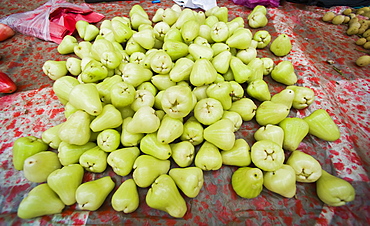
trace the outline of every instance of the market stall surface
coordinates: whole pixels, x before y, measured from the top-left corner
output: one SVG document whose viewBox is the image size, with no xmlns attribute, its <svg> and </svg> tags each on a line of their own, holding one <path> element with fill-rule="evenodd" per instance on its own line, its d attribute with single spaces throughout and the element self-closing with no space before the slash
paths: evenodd
<svg viewBox="0 0 370 226">
<path fill-rule="evenodd" d="M 184 217 L 180 219 L 173 218 L 164 212 L 150 208 L 145 202 L 146 188 L 139 188 L 140 206 L 134 213 L 128 214 L 114 211 L 110 204 L 111 194 L 97 211 L 80 211 L 73 205 L 65 208 L 61 214 L 50 215 L 27 220 L 17 218 L 17 208 L 22 199 L 38 183 L 32 183 L 26 180 L 22 171 L 15 170 L 12 164 L 12 144 L 18 137 L 27 136 L 41 137 L 43 131 L 64 121 L 64 108 L 52 90 L 53 81 L 43 73 L 42 66 L 46 60 L 63 60 L 72 55 L 62 55 L 57 52 L 57 43 L 46 42 L 37 38 L 18 33 L 13 38 L 0 43 L 0 70 L 8 74 L 18 86 L 17 92 L 10 94 L 1 94 L 0 99 L 0 225 L 7 225 L 25 223 L 32 223 L 45 225 L 64 224 L 115 224 L 119 223 L 157 225 L 223 225 L 227 224 L 244 225 L 366 225 L 370 220 L 370 186 L 369 182 L 370 162 L 370 66 L 360 67 L 355 65 L 356 59 L 365 54 L 363 49 L 355 44 L 358 37 L 345 35 L 347 25 L 334 25 L 320 20 L 326 11 L 340 13 L 347 7 L 334 7 L 327 9 L 284 2 L 278 8 L 268 8 L 269 21 L 266 27 L 258 29 L 250 29 L 254 33 L 258 30 L 268 30 L 274 39 L 281 33 L 285 33 L 291 38 L 293 46 L 292 51 L 285 57 L 276 57 L 267 48 L 258 50 L 258 57 L 270 57 L 277 63 L 283 60 L 292 61 L 298 78 L 297 85 L 309 87 L 314 90 L 316 97 L 315 102 L 304 110 L 292 110 L 289 116 L 302 118 L 319 108 L 326 109 L 340 129 L 341 137 L 332 143 L 307 135 L 298 148 L 314 157 L 321 163 L 323 169 L 350 182 L 356 190 L 355 200 L 343 206 L 331 207 L 320 201 L 316 194 L 315 183 L 297 183 L 297 191 L 294 198 L 286 198 L 264 189 L 258 197 L 251 199 L 245 199 L 236 195 L 230 183 L 231 175 L 238 167 L 223 166 L 218 171 L 204 171 L 204 185 L 197 198 L 185 198 L 188 210 Z M 157 9 L 171 7 L 174 3 L 168 0 L 164 0 L 154 5 L 151 1 L 122 1 L 88 4 L 91 9 L 106 16 L 105 20 L 117 16 L 128 16 L 128 12 L 134 4 L 140 4 L 152 18 Z M 2 1 L 0 11 L 2 16 L 33 10 L 46 2 L 41 0 L 33 1 Z M 218 6 L 226 6 L 229 10 L 229 20 L 239 16 L 245 19 L 252 10 L 236 4 L 231 1 L 218 1 Z M 254 119 L 244 123 L 235 136 L 245 138 L 250 145 L 254 143 L 253 133 L 259 127 Z M 117 184 L 129 178 L 117 176 L 109 167 L 104 173 L 98 174 L 85 173 L 84 181 L 96 179 L 109 174 Z M 286 86 L 273 81 L 269 75 L 265 77 L 272 95 L 280 91 Z M 82 0 L 70 1 L 76 4 L 83 4 Z"/>
</svg>

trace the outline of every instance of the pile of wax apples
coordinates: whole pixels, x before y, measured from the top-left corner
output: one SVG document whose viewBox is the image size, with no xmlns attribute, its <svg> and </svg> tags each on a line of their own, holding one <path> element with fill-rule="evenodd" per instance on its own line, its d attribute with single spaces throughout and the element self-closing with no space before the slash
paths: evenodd
<svg viewBox="0 0 370 226">
<path fill-rule="evenodd" d="M 43 215 L 60 213 L 66 206 L 76 204 L 79 210 L 97 210 L 112 191 L 111 204 L 114 210 L 129 213 L 135 211 L 139 205 L 138 188 L 148 188 L 145 199 L 149 207 L 167 212 L 171 217 L 182 218 L 188 210 L 184 196 L 191 198 L 198 196 L 204 182 L 203 171 L 219 170 L 223 164 L 239 167 L 231 176 L 232 189 L 241 197 L 250 199 L 259 196 L 263 187 L 284 197 L 291 198 L 296 194 L 296 182 L 316 183 L 318 197 L 327 205 L 340 206 L 354 199 L 355 191 L 350 183 L 323 170 L 319 162 L 311 156 L 297 149 L 304 137 L 311 135 L 332 142 L 340 137 L 339 129 L 327 112 L 320 108 L 304 118 L 287 117 L 291 108 L 304 109 L 314 101 L 314 93 L 310 88 L 295 86 L 297 79 L 292 62 L 282 61 L 275 66 L 271 58 L 256 58 L 257 49 L 269 46 L 274 55 L 283 56 L 291 51 L 291 42 L 287 34 L 280 34 L 272 43 L 270 34 L 263 29 L 252 34 L 250 29 L 244 27 L 244 20 L 240 16 L 228 22 L 228 8 L 216 7 L 205 12 L 182 9 L 176 5 L 166 9 L 158 9 L 151 20 L 140 4 L 130 8 L 129 17 L 116 17 L 102 22 L 100 28 L 82 21 L 77 22 L 76 29 L 82 41 L 72 36 L 66 36 L 57 48 L 60 54 L 76 54 L 63 61 L 46 61 L 43 66 L 44 71 L 53 81 L 53 91 L 65 107 L 65 121 L 44 131 L 41 138 L 32 137 L 20 137 L 13 144 L 13 162 L 16 170 L 23 170 L 26 179 L 39 184 L 19 204 L 18 217 L 31 218 Z M 237 139 L 235 133 L 244 122 L 254 118 L 261 127 L 253 134 L 256 141 L 251 147 L 244 139 Z M 131 176 L 115 189 L 116 184 L 109 175 L 82 183 L 84 172 L 101 173 L 110 167 L 118 176 Z M 266 7 L 258 6 L 247 17 L 254 28 L 266 24 Z M 267 83 L 262 79 L 268 75 L 287 88 L 271 96 Z M 257 108 L 255 100 L 262 102 Z"/>
</svg>

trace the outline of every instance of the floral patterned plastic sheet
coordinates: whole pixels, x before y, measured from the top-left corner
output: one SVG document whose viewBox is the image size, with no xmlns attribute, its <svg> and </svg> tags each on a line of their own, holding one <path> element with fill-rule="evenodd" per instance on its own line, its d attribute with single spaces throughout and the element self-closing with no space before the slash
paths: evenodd
<svg viewBox="0 0 370 226">
<path fill-rule="evenodd" d="M 75 206 L 66 207 L 62 213 L 28 220 L 22 220 L 16 216 L 17 208 L 22 198 L 37 184 L 28 182 L 20 171 L 16 171 L 12 165 L 12 144 L 17 137 L 32 135 L 40 137 L 43 131 L 64 121 L 63 107 L 52 92 L 53 81 L 43 74 L 41 67 L 47 59 L 64 60 L 68 57 L 58 54 L 55 43 L 46 42 L 33 37 L 18 34 L 11 39 L 0 43 L 0 70 L 10 75 L 18 85 L 18 91 L 13 94 L 0 96 L 0 225 L 31 223 L 46 225 L 65 224 L 114 224 L 118 223 L 156 225 L 223 225 L 227 224 L 244 225 L 293 225 L 364 225 L 370 221 L 370 186 L 369 182 L 370 160 L 369 152 L 370 148 L 370 67 L 359 68 L 354 64 L 355 60 L 364 53 L 356 50 L 363 50 L 354 44 L 356 36 L 345 36 L 346 25 L 331 25 L 320 20 L 327 9 L 340 13 L 345 7 L 335 7 L 326 9 L 283 2 L 279 8 L 268 8 L 269 24 L 262 29 L 268 30 L 273 37 L 285 32 L 292 38 L 293 48 L 290 54 L 281 58 L 274 57 L 268 49 L 258 50 L 258 57 L 271 57 L 276 63 L 282 60 L 292 61 L 299 79 L 298 84 L 312 88 L 316 95 L 316 100 L 309 108 L 291 112 L 290 116 L 305 117 L 318 108 L 326 109 L 338 125 L 342 134 L 340 139 L 334 142 L 327 142 L 308 135 L 300 145 L 299 149 L 315 157 L 327 171 L 348 181 L 355 187 L 357 195 L 354 201 L 342 207 L 330 207 L 322 203 L 317 197 L 314 184 L 297 183 L 297 195 L 290 199 L 284 198 L 265 189 L 256 199 L 245 199 L 238 197 L 232 189 L 230 182 L 231 176 L 236 167 L 224 166 L 219 170 L 204 173 L 205 183 L 199 195 L 193 199 L 185 198 L 188 210 L 183 219 L 174 219 L 164 212 L 149 208 L 145 203 L 145 196 L 147 189 L 139 189 L 141 203 L 138 210 L 131 214 L 114 211 L 110 205 L 110 195 L 100 209 L 92 212 L 77 210 Z M 132 5 L 141 4 L 151 17 L 157 8 L 172 7 L 173 1 L 164 0 L 155 5 L 149 1 L 123 1 L 89 4 L 92 10 L 104 14 L 107 20 L 116 16 L 127 16 Z M 14 0 L 3 2 L 0 11 L 2 16 L 34 9 L 46 1 L 26 1 Z M 252 10 L 243 6 L 235 5 L 232 1 L 222 0 L 217 5 L 229 7 L 229 19 L 239 16 L 245 18 Z M 249 144 L 253 144 L 253 132 L 258 128 L 257 123 L 253 120 L 244 123 L 236 136 L 245 138 Z M 117 185 L 128 178 L 116 176 L 110 169 L 101 174 L 85 174 L 84 181 L 95 179 L 110 174 Z M 286 87 L 265 76 L 273 95 Z M 71 3 L 81 4 L 83 0 L 75 0 Z M 328 64 L 326 60 L 331 60 L 334 64 Z M 341 71 L 334 70 L 333 66 Z"/>
</svg>

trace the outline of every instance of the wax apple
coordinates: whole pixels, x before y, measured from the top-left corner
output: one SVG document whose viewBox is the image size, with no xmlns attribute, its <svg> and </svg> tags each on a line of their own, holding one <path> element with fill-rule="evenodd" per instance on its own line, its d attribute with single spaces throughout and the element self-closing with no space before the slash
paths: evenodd
<svg viewBox="0 0 370 226">
<path fill-rule="evenodd" d="M 145 199 L 148 206 L 155 209 L 161 210 L 166 212 L 173 217 L 180 218 L 184 216 L 187 210 L 186 202 L 180 193 L 173 179 L 168 175 L 165 174 L 158 177 L 154 182 L 148 192 Z"/>
<path fill-rule="evenodd" d="M 248 65 L 253 72 L 249 77 L 247 82 L 250 83 L 256 80 L 263 80 L 263 76 L 264 68 L 263 61 L 259 58 L 253 58 L 248 64 Z"/>
<path fill-rule="evenodd" d="M 266 124 L 268 125 L 262 126 L 254 133 L 254 137 L 256 141 L 265 140 L 270 140 L 274 142 L 280 146 L 281 147 L 282 147 L 284 139 L 284 130 L 279 126 L 271 124 Z"/>
<path fill-rule="evenodd" d="M 233 189 L 240 197 L 249 199 L 257 197 L 262 191 L 263 189 L 263 173 L 259 168 L 249 167 L 241 167 L 234 171 L 231 178 L 231 184 Z"/>
<path fill-rule="evenodd" d="M 271 36 L 269 32 L 265 30 L 261 30 L 259 31 L 258 31 L 254 34 L 253 39 L 254 40 L 258 42 L 257 47 L 258 48 L 263 48 L 267 46 L 270 42 L 271 40 Z"/>
<path fill-rule="evenodd" d="M 197 102 L 197 103 L 194 108 L 194 115 L 197 120 L 204 125 L 209 125 L 216 122 L 217 121 L 222 118 L 223 112 L 223 107 L 220 101 L 217 100 L 213 98 L 206 98 Z"/>
<path fill-rule="evenodd" d="M 113 209 L 117 211 L 121 211 L 125 213 L 131 213 L 135 211 L 139 206 L 139 195 L 137 187 L 133 179 L 127 179 L 122 183 L 114 193 L 112 197 L 111 202 Z"/>
<path fill-rule="evenodd" d="M 241 139 L 236 139 L 233 147 L 229 150 L 222 150 L 221 152 L 222 160 L 223 164 L 228 165 L 238 166 L 241 167 L 250 165 L 251 161 L 250 151 L 250 147 L 246 140 L 239 138 Z"/>
<path fill-rule="evenodd" d="M 105 129 L 98 134 L 97 139 L 97 143 L 99 147 L 103 150 L 107 152 L 111 152 L 116 150 L 119 147 L 120 143 L 120 138 L 121 138 L 120 134 L 117 130 L 113 129 Z"/>
<path fill-rule="evenodd" d="M 239 28 L 235 30 L 231 36 L 227 38 L 226 43 L 230 48 L 245 49 L 246 49 L 250 46 L 252 38 L 252 34 L 250 30 L 246 28 Z"/>
<path fill-rule="evenodd" d="M 232 121 L 228 119 L 220 119 L 220 120 L 213 123 L 204 129 L 203 135 L 205 140 L 213 144 L 222 150 L 229 150 L 233 147 L 235 142 L 234 125 Z"/>
<path fill-rule="evenodd" d="M 222 165 L 222 157 L 218 148 L 213 144 L 207 141 L 205 141 L 201 146 L 196 154 L 194 162 L 196 166 L 203 170 L 207 171 L 216 170 L 220 169 Z"/>
<path fill-rule="evenodd" d="M 126 148 L 122 148 L 114 151 L 110 153 L 109 154 L 107 158 L 107 162 L 112 168 L 115 173 L 120 176 L 125 176 L 129 174 L 132 170 L 134 163 L 136 159 L 139 155 L 140 154 L 140 150 L 136 147 L 128 147 Z"/>
<path fill-rule="evenodd" d="M 24 136 L 26 137 L 21 137 L 16 139 L 13 144 L 13 165 L 16 170 L 23 170 L 23 166 L 26 159 L 31 156 L 39 152 L 45 151 L 48 149 L 48 145 L 41 139 L 34 136 Z"/>
<path fill-rule="evenodd" d="M 172 86 L 175 86 L 176 84 L 176 82 L 172 81 L 170 78 L 169 74 L 157 74 L 159 75 L 154 75 L 151 80 L 151 83 L 159 90 L 164 90 Z"/>
<path fill-rule="evenodd" d="M 249 96 L 256 99 L 260 101 L 266 101 L 271 99 L 271 96 L 268 85 L 263 79 L 258 79 L 249 83 L 246 90 Z"/>
<path fill-rule="evenodd" d="M 58 195 L 65 205 L 72 205 L 76 203 L 76 199 L 75 195 L 78 187 L 82 182 L 83 177 L 84 173 L 84 170 L 82 166 L 78 164 L 70 164 L 72 165 L 65 166 L 50 173 L 47 179 L 47 183 L 52 190 Z"/>
<path fill-rule="evenodd" d="M 194 101 L 192 92 L 190 88 L 189 87 L 176 85 L 169 88 L 165 90 L 162 97 L 161 104 L 164 111 L 170 116 L 174 118 L 182 118 L 188 115 L 193 109 L 194 105 Z"/>
<path fill-rule="evenodd" d="M 236 57 L 240 59 L 243 63 L 248 64 L 249 62 L 257 57 L 257 52 L 256 48 L 250 47 L 246 48 L 248 49 L 243 49 L 239 50 L 236 54 Z"/>
<path fill-rule="evenodd" d="M 247 82 L 250 76 L 252 76 L 253 72 L 251 68 L 247 65 L 240 59 L 239 58 L 234 56 L 235 57 L 231 57 L 230 63 L 230 67 L 234 75 L 234 77 L 235 81 L 239 83 L 243 83 Z"/>
<path fill-rule="evenodd" d="M 186 43 L 187 41 L 188 43 L 192 41 L 198 36 L 199 32 L 200 25 L 198 21 L 194 20 L 189 20 L 185 22 L 184 22 L 182 26 L 181 27 L 181 33 L 182 37 Z"/>
<path fill-rule="evenodd" d="M 242 98 L 238 100 L 233 102 L 232 106 L 229 110 L 229 111 L 233 111 L 239 113 L 243 120 L 246 121 L 250 121 L 256 114 L 257 107 L 253 101 L 254 100 L 252 100 L 248 98 Z"/>
<path fill-rule="evenodd" d="M 258 12 L 251 13 L 249 18 L 248 21 L 248 25 L 252 28 L 261 28 L 267 25 L 268 21 L 266 14 L 265 14 L 261 12 L 257 11 Z"/>
<path fill-rule="evenodd" d="M 111 23 L 113 29 L 112 29 L 114 34 L 115 40 L 116 41 L 120 43 L 122 43 L 126 42 L 132 37 L 133 33 L 133 32 L 130 26 L 119 18 L 124 18 L 122 17 L 114 17 L 116 18 L 112 18 Z"/>
<path fill-rule="evenodd" d="M 200 191 L 203 186 L 204 180 L 203 176 L 203 172 L 200 168 L 196 167 L 188 167 L 184 168 L 172 168 L 169 172 L 169 174 L 179 188 L 186 196 L 190 198 L 194 198 L 198 195 Z"/>
<path fill-rule="evenodd" d="M 79 84 L 75 86 L 74 86 L 72 90 L 70 91 L 69 96 L 69 102 L 74 106 L 79 109 L 86 111 L 87 113 L 91 115 L 96 116 L 100 114 L 103 108 L 102 103 L 100 99 L 99 93 L 96 87 L 96 85 L 92 84 Z"/>
<path fill-rule="evenodd" d="M 268 140 L 261 140 L 254 143 L 251 148 L 251 159 L 254 164 L 259 168 L 262 170 L 267 171 L 274 171 L 278 169 L 283 165 L 285 158 L 284 151 L 279 145 L 272 141 Z"/>
<path fill-rule="evenodd" d="M 78 204 L 77 208 L 81 210 L 85 210 L 94 211 L 98 209 L 103 203 L 109 194 L 113 189 L 115 185 L 114 181 L 112 180 L 110 176 L 106 176 L 104 177 L 90 181 L 84 183 L 79 186 L 76 191 L 76 200 Z"/>
<path fill-rule="evenodd" d="M 67 69 L 71 75 L 76 76 L 77 76 L 82 72 L 81 65 L 82 60 L 74 57 L 68 57 L 66 61 L 66 65 Z"/>
<path fill-rule="evenodd" d="M 41 151 L 29 157 L 24 161 L 23 170 L 25 178 L 30 181 L 38 183 L 45 182 L 47 181 L 47 177 L 55 170 L 61 168 L 61 165 L 59 161 L 58 157 L 56 153 L 51 151 Z"/>
<path fill-rule="evenodd" d="M 285 164 L 283 166 L 276 170 L 267 172 L 264 174 L 263 183 L 264 187 L 268 188 L 267 189 L 280 195 L 287 198 L 293 198 L 296 193 L 296 177 L 294 169 L 290 166 Z"/>
<path fill-rule="evenodd" d="M 356 192 L 353 186 L 347 181 L 341 178 L 335 176 L 331 174 L 324 170 L 322 170 L 322 174 L 320 178 L 316 182 L 316 188 L 317 194 L 321 201 L 330 206 L 342 206 L 354 200 L 356 195 Z"/>
<path fill-rule="evenodd" d="M 77 85 L 81 83 L 74 77 L 70 76 L 63 76 L 55 81 L 53 84 L 53 90 L 55 94 L 59 99 L 66 100 L 68 101 L 69 99 L 69 94 L 72 89 Z"/>
<path fill-rule="evenodd" d="M 224 111 L 222 118 L 223 119 L 228 119 L 232 121 L 234 126 L 234 132 L 238 131 L 241 126 L 243 122 L 243 120 L 239 113 L 232 111 Z"/>
<path fill-rule="evenodd" d="M 111 104 L 105 104 L 103 108 L 101 113 L 91 121 L 90 126 L 91 130 L 94 132 L 102 131 L 106 129 L 110 129 L 119 127 L 122 123 L 122 117 L 120 111 Z"/>
<path fill-rule="evenodd" d="M 48 60 L 46 61 L 45 61 L 42 67 L 43 72 L 51 79 L 53 80 L 57 80 L 57 79 L 62 77 L 68 74 L 68 71 L 66 65 L 66 61 L 58 61 L 52 60 Z"/>
<path fill-rule="evenodd" d="M 170 144 L 172 152 L 171 158 L 172 156 L 172 158 L 178 166 L 183 167 L 185 167 L 190 166 L 194 159 L 195 153 L 195 148 L 193 144 L 189 141 L 181 141 L 179 142 Z"/>
<path fill-rule="evenodd" d="M 188 141 L 195 146 L 203 142 L 204 139 L 203 134 L 204 129 L 201 123 L 193 116 L 192 115 L 184 124 L 184 129 L 183 133 L 180 138 L 180 139 L 184 141 Z"/>
<path fill-rule="evenodd" d="M 108 75 L 108 68 L 100 61 L 93 59 L 91 59 L 84 67 L 81 72 L 79 76 L 80 80 L 84 83 L 96 83 L 101 80 L 105 79 Z"/>
<path fill-rule="evenodd" d="M 291 154 L 288 159 L 287 158 L 286 164 L 290 165 L 295 170 L 296 174 L 296 180 L 299 182 L 309 183 L 317 181 L 321 176 L 322 174 L 322 168 L 320 164 L 315 158 L 310 155 L 298 150 L 294 150 Z"/>
<path fill-rule="evenodd" d="M 149 187 L 160 175 L 168 173 L 168 172 L 170 168 L 170 161 L 168 160 L 161 160 L 154 157 L 150 155 L 140 155 L 135 161 L 133 167 L 133 172 L 132 176 L 137 186 L 144 188 L 145 187 Z"/>
<path fill-rule="evenodd" d="M 172 142 L 183 134 L 184 128 L 182 120 L 183 119 L 173 118 L 167 114 L 166 114 L 161 121 L 160 127 L 159 128 L 157 132 L 157 140 L 162 143 L 164 144 L 168 144 Z"/>
<path fill-rule="evenodd" d="M 144 133 L 132 133 L 130 132 L 126 129 L 128 124 L 132 121 L 132 117 L 130 115 L 123 120 L 121 134 L 121 144 L 124 146 L 128 147 L 137 146 L 144 135 Z"/>
<path fill-rule="evenodd" d="M 294 97 L 292 105 L 294 109 L 303 109 L 307 107 L 313 103 L 315 98 L 315 95 L 313 90 L 307 87 L 297 86 L 288 86 L 287 89 L 289 89 L 293 90 L 295 94 Z"/>
<path fill-rule="evenodd" d="M 302 119 L 309 125 L 309 133 L 321 139 L 328 141 L 334 141 L 340 138 L 340 131 L 338 126 L 337 125 L 326 110 L 322 109 L 318 109 L 313 112 L 309 115 Z"/>
<path fill-rule="evenodd" d="M 179 58 L 181 59 L 176 60 L 175 64 L 169 73 L 170 79 L 175 82 L 179 82 L 181 81 L 188 80 L 194 64 L 194 61 L 191 60 L 187 58 Z"/>
<path fill-rule="evenodd" d="M 23 219 L 28 219 L 42 216 L 46 215 L 55 214 L 61 213 L 65 206 L 65 205 L 58 196 L 49 186 L 46 182 L 42 184 L 40 184 L 33 188 L 21 202 L 18 207 L 17 216 Z"/>
<path fill-rule="evenodd" d="M 277 38 L 272 41 L 270 46 L 270 50 L 274 55 L 282 57 L 283 56 L 288 55 L 292 48 L 291 40 L 287 34 L 280 34 Z"/>
<path fill-rule="evenodd" d="M 280 103 L 276 103 L 271 101 L 263 101 L 258 107 L 255 114 L 256 114 L 256 119 L 259 125 L 263 126 L 269 124 L 277 124 L 287 117 L 290 111 L 290 107 L 289 109 L 286 105 Z"/>
<path fill-rule="evenodd" d="M 288 108 L 290 109 L 292 106 L 295 94 L 293 90 L 287 88 L 277 93 L 271 97 L 271 101 L 275 103 L 283 104 L 284 105 Z"/>
<path fill-rule="evenodd" d="M 173 61 L 175 61 L 179 59 L 188 55 L 189 51 L 189 46 L 183 42 L 174 40 L 166 40 L 163 44 L 163 50 L 170 56 Z"/>
<path fill-rule="evenodd" d="M 61 54 L 69 54 L 74 52 L 74 47 L 78 45 L 78 41 L 77 40 L 74 36 L 69 35 L 65 35 L 62 40 L 59 45 L 58 44 L 57 51 Z"/>
<path fill-rule="evenodd" d="M 270 58 L 263 57 L 265 58 L 261 58 L 261 59 L 263 63 L 264 68 L 263 75 L 266 75 L 270 74 L 273 69 L 275 65 L 273 60 Z"/>
<path fill-rule="evenodd" d="M 143 153 L 151 155 L 159 159 L 164 160 L 168 159 L 171 156 L 172 152 L 170 145 L 168 143 L 164 143 L 157 139 L 158 135 L 157 133 L 151 133 L 147 134 L 141 139 L 140 144 L 140 149 Z"/>
<path fill-rule="evenodd" d="M 135 113 L 132 118 L 132 120 L 128 123 L 126 128 L 128 132 L 133 133 L 152 133 L 157 131 L 160 125 L 160 120 L 156 114 L 155 115 L 155 111 L 152 107 L 148 106 L 144 106 L 139 109 Z"/>
<path fill-rule="evenodd" d="M 59 137 L 58 132 L 59 134 L 59 130 L 63 123 L 61 123 L 47 129 L 43 132 L 42 133 L 41 138 L 43 142 L 44 142 L 50 147 L 54 149 L 58 149 L 59 146 L 62 141 Z"/>
<path fill-rule="evenodd" d="M 61 140 L 70 144 L 81 145 L 82 145 L 86 144 L 89 140 L 91 135 L 90 124 L 90 115 L 84 111 L 80 110 L 78 110 L 68 117 L 67 119 L 62 125 L 59 130 L 59 131 L 58 135 Z"/>
<path fill-rule="evenodd" d="M 297 82 L 297 76 L 295 73 L 293 64 L 289 61 L 284 60 L 277 64 L 271 72 L 271 77 L 276 81 L 280 83 L 284 84 L 288 86 L 293 85 Z"/>
<path fill-rule="evenodd" d="M 228 82 L 221 82 L 213 84 L 212 84 L 207 87 L 206 93 L 208 97 L 213 98 L 219 101 L 222 105 L 224 110 L 227 110 L 231 108 L 232 104 L 232 98 L 230 94 L 232 93 L 232 87 L 230 83 Z"/>
<path fill-rule="evenodd" d="M 213 65 L 218 73 L 225 74 L 228 70 L 230 66 L 230 62 L 232 55 L 230 51 L 226 50 L 225 50 L 215 56 L 211 61 Z"/>
<path fill-rule="evenodd" d="M 59 160 L 63 166 L 66 166 L 72 164 L 79 163 L 79 159 L 80 157 L 84 152 L 97 146 L 96 143 L 92 142 L 87 142 L 86 144 L 82 145 L 76 145 L 67 143 L 62 141 L 59 146 L 58 149 L 58 156 Z"/>
<path fill-rule="evenodd" d="M 304 138 L 305 138 L 309 131 L 309 126 L 304 120 L 300 118 L 293 117 L 291 118 L 287 118 L 283 120 L 279 123 L 279 125 L 284 131 L 284 137 L 283 146 L 284 150 L 293 151 L 295 151 L 298 147 Z"/>
<path fill-rule="evenodd" d="M 197 59 L 194 64 L 190 76 L 190 83 L 195 86 L 199 86 L 206 85 L 213 83 L 216 80 L 217 76 L 217 72 L 210 61 L 207 59 Z"/>
<path fill-rule="evenodd" d="M 79 161 L 80 165 L 84 167 L 87 171 L 95 173 L 101 173 L 106 169 L 107 165 L 107 159 L 108 153 L 104 151 L 98 146 L 96 146 L 82 153 L 79 159 Z"/>
</svg>

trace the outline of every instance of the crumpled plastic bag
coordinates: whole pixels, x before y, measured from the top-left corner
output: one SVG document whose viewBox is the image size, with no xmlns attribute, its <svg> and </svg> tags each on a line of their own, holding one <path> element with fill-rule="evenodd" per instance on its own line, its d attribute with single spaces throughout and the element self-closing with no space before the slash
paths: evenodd
<svg viewBox="0 0 370 226">
<path fill-rule="evenodd" d="M 46 41 L 51 41 L 59 44 L 64 36 L 73 34 L 75 30 L 75 23 L 79 20 L 84 20 L 90 23 L 96 23 L 103 19 L 105 16 L 99 13 L 94 12 L 85 4 L 78 5 L 70 3 L 65 0 L 49 0 L 48 2 L 32 11 L 21 13 L 16 13 L 0 19 L 0 23 L 6 24 L 14 30 L 20 33 L 36 37 Z"/>
<path fill-rule="evenodd" d="M 234 3 L 238 5 L 243 5 L 247 7 L 252 9 L 256 6 L 258 5 L 262 5 L 268 7 L 279 7 L 280 3 L 280 0 L 233 0 Z"/>
<path fill-rule="evenodd" d="M 174 0 L 174 2 L 183 7 L 191 8 L 193 9 L 200 8 L 206 11 L 212 8 L 217 6 L 217 4 L 216 0 Z"/>
</svg>

